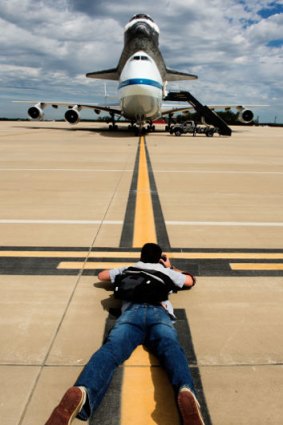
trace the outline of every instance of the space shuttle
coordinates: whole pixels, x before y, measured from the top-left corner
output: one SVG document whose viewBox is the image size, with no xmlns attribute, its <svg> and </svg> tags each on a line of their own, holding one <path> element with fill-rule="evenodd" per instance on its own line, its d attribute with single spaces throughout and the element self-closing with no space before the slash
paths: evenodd
<svg viewBox="0 0 283 425">
<path fill-rule="evenodd" d="M 141 127 L 148 123 L 148 130 L 153 129 L 153 121 L 165 115 L 171 115 L 179 111 L 194 109 L 195 104 L 182 106 L 171 105 L 167 106 L 163 103 L 167 93 L 166 89 L 168 82 L 197 79 L 196 75 L 167 68 L 159 47 L 159 28 L 150 16 L 143 14 L 137 14 L 130 19 L 124 30 L 124 46 L 120 58 L 116 67 L 99 71 L 90 72 L 85 75 L 89 78 L 118 81 L 118 103 L 112 105 L 90 104 L 72 104 L 65 102 L 38 102 L 28 109 L 28 116 L 35 120 L 42 119 L 44 115 L 44 109 L 49 106 L 56 108 L 63 106 L 67 107 L 64 119 L 71 124 L 77 124 L 80 120 L 80 112 L 84 109 L 91 109 L 97 114 L 103 111 L 109 113 L 111 122 L 110 129 L 117 130 L 116 117 L 121 116 L 130 122 L 132 127 L 137 126 Z M 223 105 L 226 110 L 234 107 L 238 109 L 240 121 L 247 123 L 253 120 L 253 112 L 240 105 Z M 216 109 L 214 104 L 211 108 Z"/>
</svg>

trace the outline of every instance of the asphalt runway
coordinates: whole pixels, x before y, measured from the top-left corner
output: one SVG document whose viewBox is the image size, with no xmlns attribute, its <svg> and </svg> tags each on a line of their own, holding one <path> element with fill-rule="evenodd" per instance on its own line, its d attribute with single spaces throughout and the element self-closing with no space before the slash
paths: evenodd
<svg viewBox="0 0 283 425">
<path fill-rule="evenodd" d="M 170 256 L 174 265 L 196 273 L 198 284 L 192 291 L 180 292 L 171 296 L 178 315 L 177 328 L 195 379 L 207 425 L 281 425 L 283 413 L 283 339 L 282 335 L 283 269 L 283 160 L 282 156 L 283 128 L 234 126 L 232 137 L 173 136 L 161 131 L 161 127 L 155 132 L 139 138 L 125 131 L 109 132 L 103 124 L 85 123 L 72 127 L 60 122 L 18 122 L 0 122 L 0 370 L 2 389 L 0 396 L 0 417 L 6 425 L 36 425 L 43 424 L 67 387 L 71 385 L 90 356 L 101 344 L 105 332 L 115 321 L 113 314 L 118 306 L 111 296 L 110 288 L 99 283 L 96 276 L 100 269 L 131 263 L 138 258 L 139 249 L 145 241 L 157 241 Z M 90 423 L 175 425 L 179 422 L 168 380 L 156 360 L 141 348 L 118 370 L 102 406 Z"/>
</svg>

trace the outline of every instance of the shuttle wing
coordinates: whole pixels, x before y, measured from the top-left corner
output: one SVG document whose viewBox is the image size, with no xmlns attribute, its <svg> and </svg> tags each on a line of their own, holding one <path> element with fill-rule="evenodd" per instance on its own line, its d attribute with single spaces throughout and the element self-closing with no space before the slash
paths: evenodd
<svg viewBox="0 0 283 425">
<path fill-rule="evenodd" d="M 91 78 L 98 79 L 111 80 L 115 80 L 113 81 L 119 80 L 119 74 L 117 68 L 117 67 L 115 68 L 98 71 L 91 72 L 86 74 L 86 77 Z"/>
<path fill-rule="evenodd" d="M 166 68 L 166 75 L 165 80 L 168 81 L 174 81 L 189 80 L 193 80 L 198 78 L 196 75 L 179 71 Z"/>
</svg>

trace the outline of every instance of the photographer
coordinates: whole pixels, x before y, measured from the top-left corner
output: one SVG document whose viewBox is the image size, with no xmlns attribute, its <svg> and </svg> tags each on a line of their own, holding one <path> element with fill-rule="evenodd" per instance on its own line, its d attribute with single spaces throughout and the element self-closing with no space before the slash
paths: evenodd
<svg viewBox="0 0 283 425">
<path fill-rule="evenodd" d="M 121 315 L 107 337 L 103 345 L 89 360 L 73 387 L 69 388 L 45 425 L 69 425 L 75 416 L 82 420 L 87 420 L 98 406 L 107 390 L 116 367 L 123 363 L 131 354 L 138 345 L 144 345 L 157 357 L 167 373 L 176 395 L 179 409 L 184 425 L 204 425 L 199 405 L 195 395 L 193 382 L 184 351 L 180 345 L 173 321 L 174 314 L 172 305 L 164 294 L 159 302 L 147 302 L 127 299 L 123 303 Z M 147 283 L 154 279 L 155 271 L 159 276 L 167 276 L 177 288 L 191 288 L 195 283 L 194 277 L 190 274 L 185 274 L 171 266 L 170 259 L 162 255 L 162 251 L 158 244 L 148 243 L 142 247 L 140 260 L 133 267 L 135 273 L 147 275 Z M 126 267 L 100 271 L 98 277 L 101 281 L 110 281 L 115 284 L 127 269 Z"/>
</svg>

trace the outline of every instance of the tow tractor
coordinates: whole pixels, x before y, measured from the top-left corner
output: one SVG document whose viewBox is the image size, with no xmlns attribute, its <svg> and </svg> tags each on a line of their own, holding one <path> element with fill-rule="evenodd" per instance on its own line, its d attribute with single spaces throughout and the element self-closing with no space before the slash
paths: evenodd
<svg viewBox="0 0 283 425">
<path fill-rule="evenodd" d="M 212 126 L 204 125 L 198 125 L 193 121 L 188 121 L 181 124 L 176 124 L 171 127 L 170 128 L 170 134 L 175 134 L 175 136 L 180 136 L 183 134 L 189 133 L 193 135 L 194 136 L 197 134 L 204 134 L 208 137 L 213 137 L 214 133 L 218 131 L 218 129 Z"/>
</svg>

